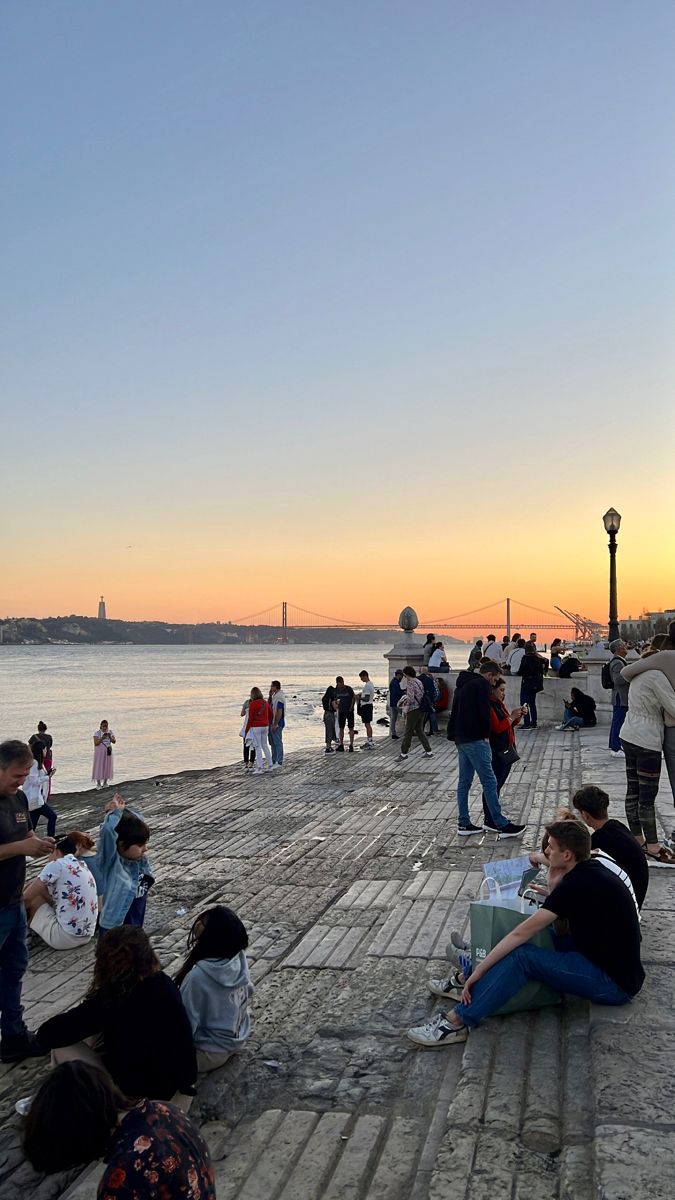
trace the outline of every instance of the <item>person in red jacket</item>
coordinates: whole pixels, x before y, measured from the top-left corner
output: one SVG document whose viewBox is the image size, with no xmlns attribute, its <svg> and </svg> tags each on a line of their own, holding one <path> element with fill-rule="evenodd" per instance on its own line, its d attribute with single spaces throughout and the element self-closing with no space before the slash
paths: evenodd
<svg viewBox="0 0 675 1200">
<path fill-rule="evenodd" d="M 519 706 L 510 713 L 505 704 L 505 681 L 500 678 L 492 685 L 490 699 L 490 726 L 489 741 L 491 752 L 492 765 L 497 783 L 497 792 L 499 796 L 514 763 L 515 741 L 514 729 L 520 722 L 524 714 L 523 708 Z M 484 825 L 493 829 L 493 824 L 484 796 L 483 797 Z"/>
<path fill-rule="evenodd" d="M 267 770 L 272 770 L 272 760 L 268 737 L 268 729 L 272 721 L 272 711 L 270 705 L 258 687 L 252 687 L 250 694 L 245 735 L 247 742 L 254 747 L 256 754 L 256 766 L 253 773 L 262 773 L 262 755 L 264 754 Z"/>
</svg>

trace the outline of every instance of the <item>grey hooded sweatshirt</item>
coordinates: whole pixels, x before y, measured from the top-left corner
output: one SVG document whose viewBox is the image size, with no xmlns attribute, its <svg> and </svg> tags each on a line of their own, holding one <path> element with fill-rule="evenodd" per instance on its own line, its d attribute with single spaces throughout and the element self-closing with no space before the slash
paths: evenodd
<svg viewBox="0 0 675 1200">
<path fill-rule="evenodd" d="M 190 970 L 180 986 L 181 997 L 191 1025 L 195 1047 L 199 1050 L 214 1052 L 237 1051 L 243 1048 L 251 1029 L 248 1001 L 254 991 L 250 978 L 246 956 L 243 951 L 231 959 L 202 959 Z"/>
</svg>

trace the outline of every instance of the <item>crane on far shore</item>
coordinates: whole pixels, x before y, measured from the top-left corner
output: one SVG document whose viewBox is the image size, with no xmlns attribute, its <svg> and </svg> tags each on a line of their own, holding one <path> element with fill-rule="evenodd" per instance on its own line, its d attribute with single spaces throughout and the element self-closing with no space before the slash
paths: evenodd
<svg viewBox="0 0 675 1200">
<path fill-rule="evenodd" d="M 569 620 L 574 625 L 575 635 L 575 641 L 585 641 L 592 640 L 594 634 L 601 634 L 607 632 L 607 626 L 588 618 L 584 617 L 577 613 L 572 613 L 557 605 L 555 605 L 556 610 Z"/>
</svg>

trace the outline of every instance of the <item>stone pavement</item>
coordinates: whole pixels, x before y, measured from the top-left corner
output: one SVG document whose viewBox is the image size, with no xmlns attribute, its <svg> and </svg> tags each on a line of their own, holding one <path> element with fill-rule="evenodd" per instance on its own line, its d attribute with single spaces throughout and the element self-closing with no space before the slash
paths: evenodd
<svg viewBox="0 0 675 1200">
<path fill-rule="evenodd" d="M 572 1000 L 555 1009 L 487 1021 L 464 1045 L 435 1052 L 415 1049 L 402 1032 L 438 1009 L 425 987 L 427 976 L 444 971 L 444 946 L 452 929 L 464 929 L 485 861 L 520 853 L 521 842 L 496 842 L 494 836 L 457 840 L 455 811 L 456 751 L 443 737 L 434 738 L 432 760 L 413 750 L 406 764 L 395 763 L 396 747 L 383 738 L 372 753 L 324 756 L 320 730 L 316 749 L 291 754 L 283 771 L 249 778 L 238 765 L 121 785 L 120 790 L 152 826 L 151 859 L 158 883 L 150 895 L 146 927 L 166 969 L 173 970 L 182 957 L 190 924 L 203 906 L 223 901 L 240 913 L 250 933 L 255 1025 L 248 1052 L 202 1080 L 192 1114 L 205 1130 L 216 1162 L 219 1200 L 488 1200 L 624 1200 L 642 1188 L 655 1200 L 671 1196 L 675 1145 L 670 1047 L 675 1029 L 675 951 L 672 938 L 675 872 L 653 870 L 643 924 L 647 985 L 629 1009 L 602 1009 Z M 615 815 L 622 815 L 623 763 L 607 754 L 605 729 L 566 734 L 544 727 L 519 736 L 520 755 L 503 796 L 510 817 L 527 822 L 526 847 L 538 845 L 544 824 L 582 781 L 609 788 Z M 97 1173 L 40 1179 L 21 1158 L 15 1100 L 34 1090 L 48 1065 L 36 1062 L 0 1069 L 0 1194 L 3 1200 L 94 1197 Z M 31 961 L 23 995 L 30 1027 L 78 1000 L 88 984 L 94 948 L 57 955 L 31 937 Z M 106 792 L 57 797 L 62 828 L 96 828 Z M 668 833 L 673 811 L 667 783 L 659 802 Z M 479 813 L 478 790 L 472 795 L 472 812 Z"/>
</svg>

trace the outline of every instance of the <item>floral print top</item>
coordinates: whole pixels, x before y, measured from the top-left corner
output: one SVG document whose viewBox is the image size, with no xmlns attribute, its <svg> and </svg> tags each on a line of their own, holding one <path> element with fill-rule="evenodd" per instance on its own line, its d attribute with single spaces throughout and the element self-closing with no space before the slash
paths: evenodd
<svg viewBox="0 0 675 1200">
<path fill-rule="evenodd" d="M 205 1142 L 187 1117 L 173 1105 L 144 1099 L 126 1114 L 115 1131 L 106 1170 L 98 1189 L 98 1200 L 174 1200 L 216 1200 L 213 1169 Z"/>
<path fill-rule="evenodd" d="M 88 866 L 71 853 L 48 863 L 39 875 L 39 879 L 47 885 L 58 923 L 64 931 L 78 938 L 87 939 L 92 938 L 95 932 L 98 913 L 97 891 L 96 882 Z"/>
</svg>

